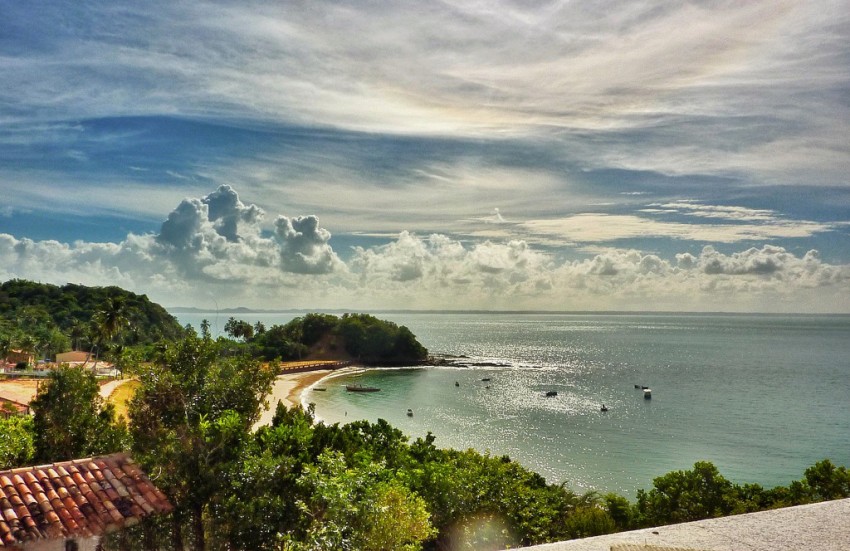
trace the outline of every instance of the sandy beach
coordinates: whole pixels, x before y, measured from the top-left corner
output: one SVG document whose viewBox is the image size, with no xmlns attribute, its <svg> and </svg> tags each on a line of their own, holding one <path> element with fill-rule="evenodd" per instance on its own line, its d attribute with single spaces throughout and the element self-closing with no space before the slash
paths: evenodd
<svg viewBox="0 0 850 551">
<path fill-rule="evenodd" d="M 268 399 L 268 408 L 264 410 L 254 427 L 269 424 L 273 418 L 278 401 L 282 402 L 286 407 L 290 408 L 301 403 L 301 395 L 304 390 L 333 371 L 329 369 L 318 369 L 320 370 L 291 373 L 285 373 L 277 377 L 274 383 Z"/>
</svg>

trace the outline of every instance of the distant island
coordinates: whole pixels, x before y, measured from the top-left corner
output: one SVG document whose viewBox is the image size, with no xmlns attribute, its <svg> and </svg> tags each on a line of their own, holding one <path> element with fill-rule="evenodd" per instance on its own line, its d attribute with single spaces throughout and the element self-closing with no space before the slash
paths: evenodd
<svg viewBox="0 0 850 551">
<path fill-rule="evenodd" d="M 176 314 L 205 314 L 209 313 L 246 315 L 253 314 L 298 314 L 315 313 L 342 314 L 354 311 L 359 311 L 372 314 L 427 314 L 490 315 L 577 315 L 586 316 L 590 315 L 609 316 L 644 316 L 648 315 L 669 316 L 713 316 L 770 317 L 796 316 L 805 317 L 849 317 L 848 313 L 781 313 L 720 311 L 614 310 L 500 310 L 478 309 L 391 309 L 321 308 L 292 308 L 258 309 L 241 306 L 237 307 L 207 308 L 180 306 L 166 307 L 167 311 Z"/>
</svg>

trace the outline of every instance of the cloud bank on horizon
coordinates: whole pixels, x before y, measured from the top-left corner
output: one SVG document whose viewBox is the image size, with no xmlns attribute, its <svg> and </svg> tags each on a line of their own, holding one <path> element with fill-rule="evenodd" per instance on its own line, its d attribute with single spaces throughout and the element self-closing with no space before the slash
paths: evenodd
<svg viewBox="0 0 850 551">
<path fill-rule="evenodd" d="M 127 287 L 168 305 L 345 308 L 601 309 L 850 312 L 850 0 L 667 3 L 619 1 L 604 4 L 502 0 L 486 3 L 287 2 L 154 2 L 12 4 L 4 7 L 0 28 L 0 277 Z"/>
<path fill-rule="evenodd" d="M 93 285 L 117 285 L 148 294 L 171 305 L 209 306 L 225 299 L 229 305 L 308 307 L 490 309 L 633 309 L 650 307 L 661 310 L 806 311 L 840 311 L 846 307 L 850 286 L 850 266 L 824 263 L 815 249 L 798 256 L 780 246 L 766 245 L 726 255 L 707 244 L 697 254 L 677 253 L 672 261 L 634 250 L 612 249 L 583 260 L 560 261 L 520 240 L 500 242 L 486 240 L 468 244 L 440 233 L 422 237 L 403 230 L 392 242 L 367 248 L 356 246 L 349 260 L 344 263 L 329 244 L 331 236 L 315 216 L 276 217 L 273 232 L 263 231 L 264 210 L 256 205 L 245 205 L 232 187 L 224 185 L 202 198 L 185 198 L 168 216 L 157 233 L 129 235 L 119 243 L 36 241 L 0 233 L 0 279 L 20 277 L 59 283 L 70 281 Z"/>
</svg>

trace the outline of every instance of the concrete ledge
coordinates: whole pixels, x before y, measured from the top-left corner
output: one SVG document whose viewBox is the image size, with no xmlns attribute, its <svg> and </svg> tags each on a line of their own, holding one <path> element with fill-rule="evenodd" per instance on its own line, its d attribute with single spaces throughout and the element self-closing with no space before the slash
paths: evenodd
<svg viewBox="0 0 850 551">
<path fill-rule="evenodd" d="M 627 545 L 654 548 L 686 548 L 703 551 L 845 551 L 850 549 L 850 498 L 834 501 L 680 524 L 523 548 L 530 551 L 607 551 Z"/>
</svg>

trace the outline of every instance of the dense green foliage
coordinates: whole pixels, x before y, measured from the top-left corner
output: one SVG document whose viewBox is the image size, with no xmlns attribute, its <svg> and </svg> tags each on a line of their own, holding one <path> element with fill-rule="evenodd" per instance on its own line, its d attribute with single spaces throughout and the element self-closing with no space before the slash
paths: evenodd
<svg viewBox="0 0 850 551">
<path fill-rule="evenodd" d="M 37 461 L 45 463 L 92 456 L 121 450 L 128 445 L 126 426 L 116 421 L 114 407 L 101 398 L 97 382 L 91 371 L 78 367 L 65 367 L 53 371 L 32 402 L 35 457 Z"/>
<path fill-rule="evenodd" d="M 148 344 L 164 339 L 179 339 L 184 331 L 173 316 L 143 295 L 138 295 L 116 287 L 89 287 L 72 284 L 58 286 L 15 279 L 0 283 L 0 346 L 21 349 L 47 357 L 72 349 L 89 350 L 111 344 L 114 337 L 119 337 L 119 344 L 131 345 Z"/>
<path fill-rule="evenodd" d="M 285 360 L 301 359 L 312 353 L 327 357 L 347 357 L 369 365 L 397 365 L 421 362 L 427 358 L 427 349 L 422 346 L 408 328 L 365 314 L 345 314 L 341 317 L 326 314 L 312 313 L 295 319 L 284 325 L 275 325 L 267 330 L 259 324 L 252 326 L 247 322 L 229 318 L 224 330 L 232 337 L 246 343 L 245 349 L 252 354 L 270 361 L 277 358 Z"/>
<path fill-rule="evenodd" d="M 152 364 L 139 370 L 140 387 L 129 405 L 134 456 L 150 471 L 160 473 L 157 483 L 175 506 L 172 536 L 175 541 L 182 542 L 182 526 L 185 519 L 191 527 L 192 539 L 197 548 L 204 549 L 206 536 L 204 518 L 215 499 L 223 494 L 228 480 L 227 475 L 237 470 L 250 434 L 250 428 L 258 416 L 264 397 L 269 393 L 274 374 L 259 363 L 247 357 L 222 357 L 216 342 L 191 335 L 164 349 Z"/>
<path fill-rule="evenodd" d="M 22 465 L 27 465 L 33 460 L 35 453 L 34 439 L 35 435 L 32 418 L 13 415 L 8 417 L 0 417 L 0 469 L 8 469 Z"/>
<path fill-rule="evenodd" d="M 630 518 L 627 523 L 618 522 L 623 529 L 644 526 L 653 526 L 711 518 L 841 498 L 850 497 L 850 474 L 845 467 L 837 467 L 828 460 L 823 460 L 807 469 L 802 480 L 793 482 L 787 487 L 763 488 L 757 484 L 736 485 L 723 477 L 715 466 L 708 462 L 697 462 L 692 470 L 671 472 L 655 479 L 651 491 L 638 490 L 636 504 L 628 514 Z M 617 516 L 622 519 L 623 512 Z"/>
</svg>

